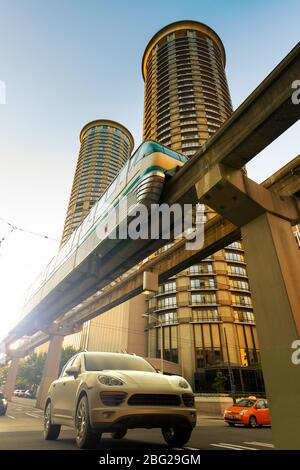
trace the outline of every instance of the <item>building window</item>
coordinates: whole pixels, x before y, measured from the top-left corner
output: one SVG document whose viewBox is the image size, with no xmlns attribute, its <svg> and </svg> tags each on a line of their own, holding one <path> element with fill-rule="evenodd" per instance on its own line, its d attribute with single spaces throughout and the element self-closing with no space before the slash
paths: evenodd
<svg viewBox="0 0 300 470">
<path fill-rule="evenodd" d="M 235 261 L 244 262 L 244 256 L 242 254 L 238 253 L 226 252 L 225 255 L 225 259 L 228 261 Z"/>
<path fill-rule="evenodd" d="M 170 33 L 172 34 L 167 35 L 167 42 L 169 42 L 175 40 L 175 33 Z"/>
<path fill-rule="evenodd" d="M 222 354 L 219 324 L 204 324 L 202 325 L 194 325 L 195 351 L 196 365 L 196 369 L 201 369 L 209 367 L 213 367 L 218 366 L 222 364 Z"/>
<path fill-rule="evenodd" d="M 217 309 L 193 309 L 192 312 L 192 319 L 193 321 L 202 322 L 216 322 L 220 321 L 220 317 Z"/>
<path fill-rule="evenodd" d="M 174 281 L 170 281 L 172 282 L 168 282 L 159 286 L 159 293 L 166 293 L 172 291 L 176 291 L 176 282 Z"/>
<path fill-rule="evenodd" d="M 249 283 L 246 281 L 244 281 L 236 279 L 230 279 L 230 286 L 232 289 L 245 290 L 249 290 Z"/>
<path fill-rule="evenodd" d="M 255 320 L 253 312 L 249 311 L 238 310 L 234 310 L 234 313 L 235 321 L 243 323 L 246 323 L 255 324 Z"/>
<path fill-rule="evenodd" d="M 202 274 L 211 273 L 213 272 L 213 268 L 212 264 L 206 263 L 202 263 L 204 264 L 194 265 L 189 268 L 189 273 L 192 274 Z"/>
<path fill-rule="evenodd" d="M 229 273 L 231 274 L 243 276 L 247 276 L 247 273 L 245 268 L 243 267 L 231 265 L 230 267 L 229 265 Z"/>
<path fill-rule="evenodd" d="M 191 294 L 192 304 L 216 304 L 217 302 L 216 295 L 214 294 Z"/>
<path fill-rule="evenodd" d="M 161 354 L 161 335 L 163 331 L 162 341 L 163 345 L 163 359 L 173 362 L 178 363 L 178 349 L 177 326 L 164 326 L 164 327 L 156 329 L 157 333 L 157 349 L 156 347 L 157 352 L 156 357 L 160 358 Z"/>
<path fill-rule="evenodd" d="M 227 246 L 226 248 L 235 249 L 243 249 L 242 244 L 241 242 L 237 241 L 235 242 L 234 242 Z"/>
<path fill-rule="evenodd" d="M 172 296 L 171 296 L 160 299 L 158 299 L 158 309 L 170 308 L 175 306 L 175 308 L 177 304 L 176 295 Z"/>
<path fill-rule="evenodd" d="M 194 38 L 196 38 L 196 31 L 193 31 L 187 30 L 187 37 Z"/>
<path fill-rule="evenodd" d="M 252 299 L 248 296 L 240 295 L 232 295 L 232 304 L 237 305 L 247 306 L 251 306 L 252 305 L 251 300 Z"/>
<path fill-rule="evenodd" d="M 191 289 L 208 289 L 215 288 L 215 282 L 214 278 L 192 278 L 191 281 Z"/>
<path fill-rule="evenodd" d="M 170 324 L 177 323 L 177 312 L 175 311 L 170 311 L 158 315 L 159 323 L 160 324 Z"/>
</svg>

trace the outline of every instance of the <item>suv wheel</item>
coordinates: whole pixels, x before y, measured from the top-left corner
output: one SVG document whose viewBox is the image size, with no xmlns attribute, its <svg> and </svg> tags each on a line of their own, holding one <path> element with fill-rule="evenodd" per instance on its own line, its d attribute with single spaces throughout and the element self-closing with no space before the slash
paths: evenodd
<svg viewBox="0 0 300 470">
<path fill-rule="evenodd" d="M 84 449 L 92 448 L 96 447 L 99 442 L 101 438 L 101 434 L 94 431 L 91 426 L 89 416 L 89 411 L 88 400 L 86 395 L 81 397 L 77 407 L 75 420 L 76 430 L 76 443 L 79 448 Z"/>
<path fill-rule="evenodd" d="M 112 438 L 115 439 L 120 439 L 124 438 L 127 432 L 127 429 L 125 428 L 123 429 L 121 429 L 113 433 L 112 434 Z"/>
<path fill-rule="evenodd" d="M 52 424 L 51 419 L 51 402 L 48 402 L 48 403 L 45 409 L 44 416 L 44 436 L 45 440 L 56 440 L 58 437 L 60 432 L 61 426 L 56 424 Z"/>
<path fill-rule="evenodd" d="M 249 427 L 254 428 L 258 427 L 257 426 L 257 420 L 255 416 L 253 414 L 251 417 L 250 415 L 249 423 Z"/>
<path fill-rule="evenodd" d="M 173 446 L 182 446 L 188 442 L 190 438 L 192 431 L 192 427 L 184 425 L 183 426 L 177 425 L 176 425 L 172 427 L 163 427 L 162 430 L 162 434 L 167 444 Z"/>
</svg>

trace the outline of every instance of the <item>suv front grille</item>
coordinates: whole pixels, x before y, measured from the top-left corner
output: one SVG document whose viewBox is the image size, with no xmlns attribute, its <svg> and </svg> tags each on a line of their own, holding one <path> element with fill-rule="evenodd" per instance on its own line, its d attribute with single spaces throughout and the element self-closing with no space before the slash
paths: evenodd
<svg viewBox="0 0 300 470">
<path fill-rule="evenodd" d="M 130 397 L 128 401 L 128 405 L 137 406 L 179 406 L 181 403 L 180 397 L 178 395 L 164 394 L 135 394 Z"/>
<path fill-rule="evenodd" d="M 102 392 L 101 391 L 100 396 L 102 403 L 106 406 L 118 406 L 122 404 L 125 400 L 127 396 L 127 392 L 111 391 L 105 391 L 107 392 Z"/>
<path fill-rule="evenodd" d="M 192 394 L 190 394 L 186 393 L 188 394 L 183 394 L 182 397 L 184 405 L 188 407 L 193 407 L 195 404 L 194 395 Z"/>
</svg>

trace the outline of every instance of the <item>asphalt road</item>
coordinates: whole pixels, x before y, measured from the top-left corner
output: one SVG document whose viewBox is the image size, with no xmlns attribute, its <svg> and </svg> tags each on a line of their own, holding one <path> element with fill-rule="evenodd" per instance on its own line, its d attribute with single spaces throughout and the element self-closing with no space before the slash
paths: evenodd
<svg viewBox="0 0 300 470">
<path fill-rule="evenodd" d="M 43 436 L 43 415 L 42 411 L 32 407 L 32 402 L 20 399 L 14 399 L 14 402 L 9 404 L 6 416 L 0 416 L 0 450 L 73 450 L 77 448 L 74 439 L 74 430 L 63 427 L 57 441 L 44 441 Z M 271 428 L 264 428 L 250 429 L 242 427 L 229 427 L 220 419 L 199 416 L 197 425 L 193 432 L 190 441 L 183 447 L 186 449 L 201 450 L 273 450 Z M 115 449 L 131 449 L 145 451 L 168 449 L 162 437 L 159 429 L 147 430 L 140 429 L 136 430 L 129 430 L 125 438 L 121 440 L 113 440 L 109 434 L 103 434 L 100 449 L 113 451 Z"/>
</svg>

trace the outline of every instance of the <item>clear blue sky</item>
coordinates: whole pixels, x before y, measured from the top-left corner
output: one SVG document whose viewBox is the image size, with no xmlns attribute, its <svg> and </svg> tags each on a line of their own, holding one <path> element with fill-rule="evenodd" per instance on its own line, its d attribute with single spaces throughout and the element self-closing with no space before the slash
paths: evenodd
<svg viewBox="0 0 300 470">
<path fill-rule="evenodd" d="M 299 40 L 300 2 L 291 0 L 226 0 L 220 1 L 184 0 L 117 0 L 113 1 L 99 0 L 0 0 L 1 27 L 0 32 L 0 79 L 6 82 L 8 102 L 0 107 L 0 216 L 28 229 L 60 238 L 79 147 L 79 131 L 85 123 L 95 118 L 108 118 L 119 121 L 132 131 L 137 145 L 141 140 L 143 108 L 143 82 L 141 74 L 141 58 L 147 42 L 156 31 L 171 22 L 183 19 L 194 19 L 208 24 L 221 36 L 227 52 L 227 75 L 234 106 L 238 106 Z M 15 232 L 0 248 L 0 322 L 5 316 L 11 323 L 15 317 L 16 301 L 24 288 L 39 271 L 56 249 L 56 243 Z M 249 176 L 260 182 L 299 153 L 299 125 L 297 124 L 248 166 Z M 8 231 L 7 225 L 0 222 L 0 240 Z M 1 329 L 9 324 L 5 319 Z"/>
</svg>

